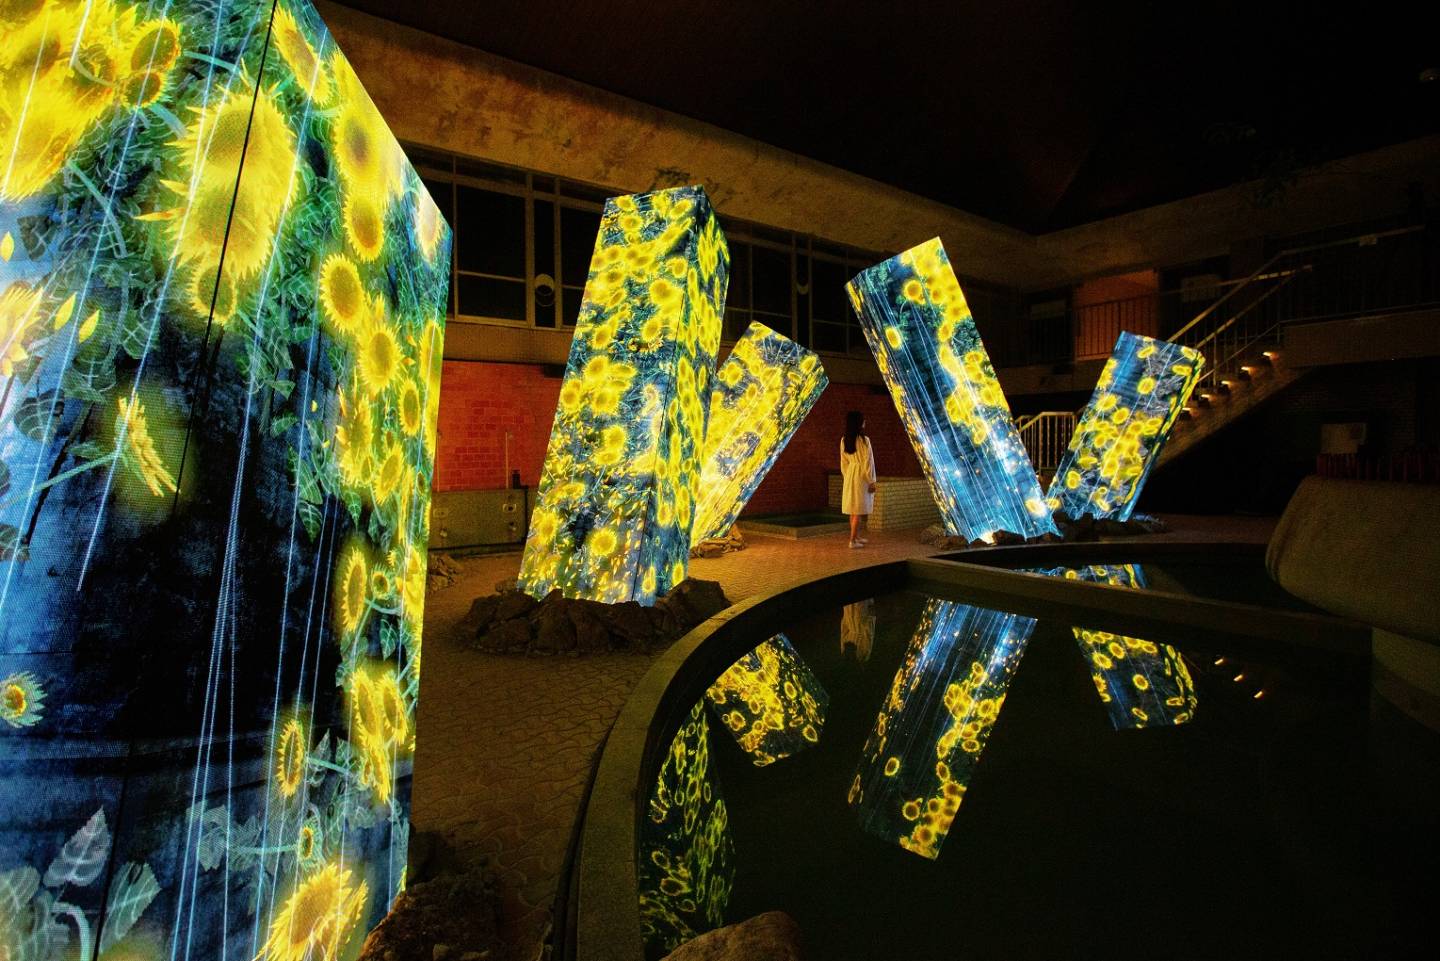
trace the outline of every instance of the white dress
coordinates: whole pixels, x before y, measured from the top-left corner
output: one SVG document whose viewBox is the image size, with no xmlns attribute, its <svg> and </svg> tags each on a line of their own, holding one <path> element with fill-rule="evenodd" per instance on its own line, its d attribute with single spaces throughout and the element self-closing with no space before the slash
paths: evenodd
<svg viewBox="0 0 1440 961">
<path fill-rule="evenodd" d="M 841 509 L 843 513 L 853 515 L 867 515 L 872 512 L 873 495 L 870 491 L 870 485 L 875 483 L 876 475 L 870 442 L 863 435 L 856 438 L 855 453 L 845 452 L 843 436 L 840 443 L 840 465 L 842 477 Z"/>
</svg>

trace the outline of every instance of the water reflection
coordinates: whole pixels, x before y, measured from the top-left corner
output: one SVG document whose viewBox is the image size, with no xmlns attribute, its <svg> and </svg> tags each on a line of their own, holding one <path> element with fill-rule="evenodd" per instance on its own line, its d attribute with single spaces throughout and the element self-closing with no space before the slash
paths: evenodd
<svg viewBox="0 0 1440 961">
<path fill-rule="evenodd" d="M 1185 724 L 1192 719 L 1198 702 L 1192 678 L 1181 654 L 1168 644 L 1075 626 L 1072 630 L 1090 669 L 1092 680 L 1116 730 Z M 1050 576 L 1142 589 L 1147 586 L 1142 572 L 1135 564 L 1121 565 L 1092 565 L 1080 568 L 1060 567 L 1033 571 Z"/>
<path fill-rule="evenodd" d="M 819 741 L 829 703 L 829 695 L 783 633 L 779 634 L 759 646 L 729 667 L 708 690 L 706 696 L 712 705 L 720 722 L 757 766 L 766 766 Z"/>
<path fill-rule="evenodd" d="M 866 745 L 849 794 L 849 803 L 856 809 L 863 829 L 929 859 L 937 857 L 1004 701 L 1005 695 L 1036 622 L 1032 618 L 931 598 L 925 608 Z"/>
<path fill-rule="evenodd" d="M 842 656 L 850 655 L 859 663 L 864 664 L 870 659 L 873 647 L 876 624 L 874 599 L 870 598 L 844 606 L 841 619 L 840 642 Z"/>
<path fill-rule="evenodd" d="M 703 701 L 698 701 L 675 735 L 653 786 L 640 831 L 639 885 L 642 927 L 649 950 L 663 954 L 675 949 L 680 943 L 722 924 L 733 885 L 735 862 L 726 806 L 709 762 L 709 731 Z"/>
</svg>

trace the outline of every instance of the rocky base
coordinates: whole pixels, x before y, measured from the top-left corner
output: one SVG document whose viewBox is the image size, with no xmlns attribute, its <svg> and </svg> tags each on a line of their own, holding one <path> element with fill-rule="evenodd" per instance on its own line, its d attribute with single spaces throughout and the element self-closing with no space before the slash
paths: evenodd
<svg viewBox="0 0 1440 961">
<path fill-rule="evenodd" d="M 772 910 L 739 923 L 719 928 L 701 935 L 683 944 L 662 961 L 801 961 L 803 950 L 799 926 L 787 913 Z"/>
<path fill-rule="evenodd" d="M 1098 520 L 1088 515 L 1073 519 L 1058 512 L 1053 518 L 1061 533 L 1059 538 L 1049 534 L 1027 539 L 1007 531 L 996 531 L 991 542 L 967 540 L 963 537 L 947 534 L 941 524 L 932 524 L 920 533 L 920 543 L 946 550 L 958 550 L 1010 545 L 1093 541 L 1102 536 L 1133 536 L 1162 533 L 1170 529 L 1163 521 L 1153 515 L 1135 514 L 1127 521 L 1103 519 Z"/>
<path fill-rule="evenodd" d="M 737 526 L 732 526 L 729 532 L 720 537 L 705 540 L 693 546 L 690 552 L 691 558 L 711 558 L 727 553 L 745 549 L 746 543 L 744 538 Z"/>
<path fill-rule="evenodd" d="M 499 901 L 491 875 L 484 865 L 466 870 L 443 864 L 417 865 L 417 853 L 425 861 L 426 835 L 418 833 L 412 840 L 409 875 L 427 879 L 411 882 L 396 900 L 387 916 L 366 937 L 358 961 L 505 961 L 508 953 L 501 943 L 497 929 Z"/>
<path fill-rule="evenodd" d="M 564 654 L 574 655 L 619 652 L 649 653 L 661 650 L 705 620 L 730 606 L 718 582 L 687 578 L 649 608 L 634 602 L 611 604 L 563 597 L 557 589 L 540 601 L 514 589 L 477 598 L 460 626 L 461 636 L 476 649 L 494 653 L 543 655 Z"/>
<path fill-rule="evenodd" d="M 452 586 L 461 573 L 461 567 L 450 555 L 443 553 L 431 553 L 428 559 L 428 568 L 427 587 L 429 592 L 435 592 Z"/>
</svg>

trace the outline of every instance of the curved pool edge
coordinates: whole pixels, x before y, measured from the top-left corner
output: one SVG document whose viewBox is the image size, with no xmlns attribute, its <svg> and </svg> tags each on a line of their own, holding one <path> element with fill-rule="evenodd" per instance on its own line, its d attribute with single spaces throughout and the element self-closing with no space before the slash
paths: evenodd
<svg viewBox="0 0 1440 961">
<path fill-rule="evenodd" d="M 1082 609 L 1086 623 L 1100 629 L 1165 632 L 1199 645 L 1219 633 L 1233 650 L 1235 638 L 1248 638 L 1256 648 L 1280 644 L 1322 664 L 1369 664 L 1370 628 L 1344 619 L 1168 593 L 1059 579 L 953 559 L 923 558 L 889 562 L 816 578 L 743 600 L 714 616 L 678 640 L 649 668 L 625 703 L 604 745 L 589 798 L 581 814 L 574 954 L 577 961 L 640 961 L 645 955 L 639 909 L 639 885 L 635 855 L 647 762 L 675 711 L 693 704 L 712 678 L 767 637 L 781 630 L 798 609 L 838 605 L 903 587 L 929 584 L 962 590 L 977 603 L 1014 604 L 1019 597 L 1030 614 L 1055 617 Z M 1026 556 L 1039 563 L 1093 558 L 1098 547 L 1111 554 L 1118 548 L 1153 557 L 1228 550 L 1236 546 L 1211 543 L 1111 544 L 1016 546 L 971 552 L 977 559 Z M 1044 554 L 1021 554 L 1036 548 Z"/>
</svg>

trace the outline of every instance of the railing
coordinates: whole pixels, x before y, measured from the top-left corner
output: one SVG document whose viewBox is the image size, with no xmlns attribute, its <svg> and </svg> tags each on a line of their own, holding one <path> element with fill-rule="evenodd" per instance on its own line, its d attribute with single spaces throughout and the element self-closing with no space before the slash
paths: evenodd
<svg viewBox="0 0 1440 961">
<path fill-rule="evenodd" d="M 1440 453 L 1433 450 L 1412 450 L 1393 456 L 1376 456 L 1356 454 L 1321 454 L 1317 456 L 1316 472 L 1319 476 L 1333 478 L 1379 480 L 1440 485 Z"/>
<path fill-rule="evenodd" d="M 1037 473 L 1053 472 L 1057 468 L 1074 432 L 1078 419 L 1078 413 L 1069 411 L 1045 411 L 1020 420 L 1016 426 Z"/>
</svg>

